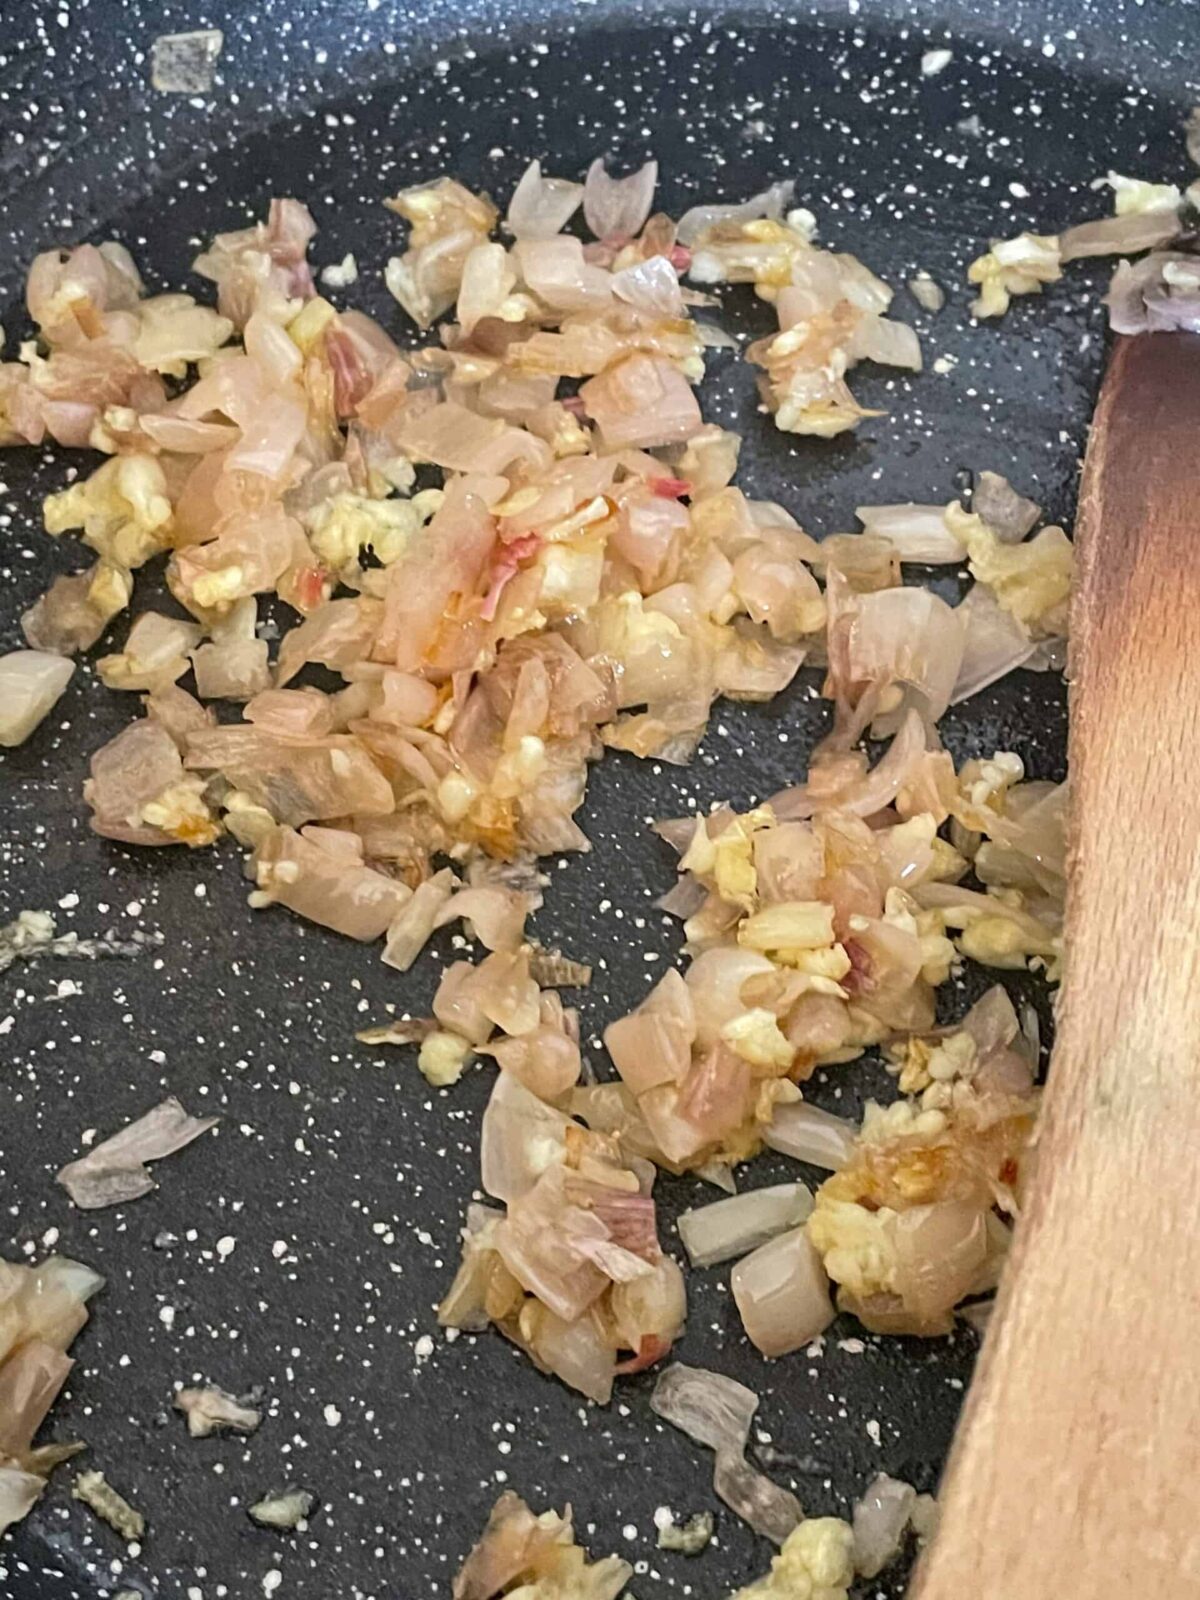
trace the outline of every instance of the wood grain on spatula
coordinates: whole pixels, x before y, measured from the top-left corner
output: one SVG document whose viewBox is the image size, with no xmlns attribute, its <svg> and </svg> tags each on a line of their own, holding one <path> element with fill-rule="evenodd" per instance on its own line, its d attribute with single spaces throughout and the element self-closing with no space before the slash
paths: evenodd
<svg viewBox="0 0 1200 1600">
<path fill-rule="evenodd" d="M 1057 1035 L 1027 1206 L 947 1471 L 941 1530 L 917 1573 L 912 1600 L 1100 1600 L 1181 1600 L 1200 1595 L 1200 1024 L 1200 336 L 1165 334 L 1118 340 L 1101 394 L 1086 458 L 1077 529 L 1078 578 L 1071 623 L 1070 856 L 1066 919 L 1067 956 Z"/>
</svg>

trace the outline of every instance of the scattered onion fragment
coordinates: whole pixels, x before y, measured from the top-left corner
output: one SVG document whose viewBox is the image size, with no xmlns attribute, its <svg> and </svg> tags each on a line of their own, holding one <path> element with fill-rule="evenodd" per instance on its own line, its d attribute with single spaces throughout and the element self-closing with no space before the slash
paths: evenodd
<svg viewBox="0 0 1200 1600">
<path fill-rule="evenodd" d="M 290 1485 L 280 1490 L 272 1491 L 247 1509 L 247 1513 L 253 1521 L 262 1526 L 282 1531 L 291 1531 L 310 1518 L 317 1504 L 317 1496 L 307 1488 Z"/>
<path fill-rule="evenodd" d="M 769 1147 L 793 1158 L 830 1171 L 837 1170 L 849 1158 L 857 1131 L 855 1124 L 806 1102 L 796 1102 L 779 1106 L 764 1133 L 765 1141 Z"/>
<path fill-rule="evenodd" d="M 651 1408 L 666 1421 L 715 1452 L 714 1487 L 719 1497 L 756 1531 L 780 1544 L 804 1515 L 794 1496 L 774 1483 L 747 1462 L 744 1454 L 758 1397 L 741 1383 L 705 1369 L 674 1363 L 663 1371 L 651 1396 Z"/>
<path fill-rule="evenodd" d="M 12 747 L 22 744 L 46 717 L 63 693 L 74 672 L 74 664 L 62 655 L 40 650 L 19 650 L 0 656 L 0 747 Z"/>
<path fill-rule="evenodd" d="M 862 1577 L 871 1578 L 877 1576 L 898 1552 L 916 1505 L 917 1491 L 909 1484 L 880 1472 L 871 1482 L 855 1504 L 852 1517 L 855 1568 Z"/>
<path fill-rule="evenodd" d="M 133 1201 L 158 1187 L 143 1163 L 159 1160 L 180 1150 L 217 1124 L 219 1117 L 193 1118 L 173 1096 L 61 1169 L 56 1177 L 80 1209 L 92 1210 Z"/>
<path fill-rule="evenodd" d="M 829 1283 L 819 1255 L 810 1242 L 804 1227 L 797 1227 L 761 1245 L 737 1264 L 731 1275 L 731 1289 L 749 1339 L 765 1356 L 781 1356 L 811 1343 L 833 1320 L 835 1313 L 829 1294 Z"/>
<path fill-rule="evenodd" d="M 593 1563 L 576 1543 L 569 1506 L 561 1516 L 551 1511 L 535 1516 L 517 1494 L 506 1490 L 494 1505 L 484 1531 L 455 1578 L 452 1590 L 453 1600 L 496 1600 L 501 1595 L 517 1592 L 531 1600 L 555 1600 L 617 1600 L 632 1574 L 632 1566 L 614 1555 Z"/>
<path fill-rule="evenodd" d="M 372 1045 L 382 1044 L 404 1046 L 421 1042 L 437 1029 L 438 1025 L 436 1018 L 402 1018 L 357 1032 L 355 1036 L 360 1042 Z"/>
<path fill-rule="evenodd" d="M 681 1213 L 677 1221 L 678 1230 L 693 1266 L 708 1267 L 746 1254 L 783 1232 L 801 1226 L 812 1209 L 812 1195 L 804 1184 L 794 1183 L 754 1190 Z"/>
<path fill-rule="evenodd" d="M 257 1429 L 262 1419 L 261 1410 L 240 1401 L 216 1385 L 202 1388 L 184 1388 L 174 1396 L 173 1406 L 185 1416 L 189 1434 L 196 1438 L 206 1437 L 214 1432 L 226 1430 L 247 1435 Z"/>
<path fill-rule="evenodd" d="M 582 196 L 585 219 L 588 227 L 597 239 L 610 244 L 623 244 L 641 230 L 651 210 L 658 171 L 657 161 L 652 160 L 624 178 L 616 179 L 609 176 L 603 158 L 597 158 L 588 169 Z"/>
<path fill-rule="evenodd" d="M 0 1532 L 22 1518 L 41 1495 L 46 1477 L 55 1465 L 82 1450 L 81 1444 L 52 1444 L 34 1448 L 32 1441 L 74 1364 L 65 1352 L 88 1319 L 87 1303 L 105 1281 L 88 1267 L 64 1257 L 50 1257 L 35 1267 L 0 1261 Z"/>
<path fill-rule="evenodd" d="M 677 1362 L 663 1370 L 651 1395 L 651 1410 L 697 1442 L 715 1451 L 730 1450 L 740 1453 L 748 1441 L 751 1423 L 759 1402 L 753 1391 L 736 1381 L 718 1373 Z"/>
<path fill-rule="evenodd" d="M 941 310 L 945 303 L 945 290 L 928 273 L 920 272 L 907 281 L 907 288 L 919 305 L 928 312 L 935 313 Z"/>
<path fill-rule="evenodd" d="M 750 1464 L 740 1452 L 718 1451 L 715 1460 L 713 1482 L 715 1493 L 755 1532 L 779 1546 L 803 1519 L 803 1511 L 797 1498 Z"/>
</svg>

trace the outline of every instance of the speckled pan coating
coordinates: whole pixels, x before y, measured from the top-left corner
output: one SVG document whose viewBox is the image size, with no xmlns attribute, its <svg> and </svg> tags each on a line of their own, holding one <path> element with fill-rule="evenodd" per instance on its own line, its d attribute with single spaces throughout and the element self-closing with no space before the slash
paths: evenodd
<svg viewBox="0 0 1200 1600">
<path fill-rule="evenodd" d="M 373 1055 L 352 1040 L 366 1019 L 426 1004 L 449 943 L 405 979 L 360 947 L 276 913 L 251 914 L 236 852 L 128 852 L 89 835 L 78 796 L 87 754 L 134 713 L 83 671 L 38 737 L 0 762 L 0 914 L 45 907 L 78 932 L 163 935 L 141 960 L 17 967 L 0 979 L 0 1178 L 6 1255 L 69 1251 L 108 1274 L 51 1432 L 87 1438 L 93 1464 L 146 1513 L 150 1531 L 136 1554 L 69 1499 L 69 1466 L 28 1521 L 0 1545 L 0 1594 L 19 1600 L 135 1595 L 229 1600 L 420 1600 L 449 1595 L 450 1575 L 505 1484 L 540 1506 L 572 1500 L 588 1544 L 636 1563 L 635 1593 L 715 1599 L 765 1567 L 770 1552 L 712 1500 L 709 1459 L 649 1415 L 650 1376 L 627 1381 L 607 1412 L 580 1403 L 494 1336 L 446 1340 L 431 1313 L 457 1258 L 456 1230 L 477 1177 L 476 1132 L 492 1069 L 480 1068 L 449 1094 L 430 1094 L 406 1052 Z M 827 242 L 853 250 L 896 285 L 923 267 L 950 290 L 947 310 L 932 318 L 899 292 L 897 309 L 919 328 L 932 369 L 911 382 L 864 369 L 855 392 L 889 412 L 846 441 L 784 441 L 756 414 L 750 373 L 725 353 L 712 359 L 705 409 L 746 432 L 743 485 L 784 502 L 818 535 L 849 527 L 858 501 L 948 498 L 960 466 L 996 467 L 1067 519 L 1103 348 L 1097 274 L 1077 271 L 1043 301 L 1020 301 L 1002 326 L 971 327 L 960 270 L 985 236 L 1097 213 L 1086 182 L 1110 166 L 1150 176 L 1183 175 L 1179 112 L 1196 98 L 1200 11 L 1188 4 L 808 5 L 734 12 L 594 4 L 388 6 L 264 0 L 258 6 L 3 2 L 0 36 L 0 307 L 10 342 L 23 334 L 20 275 L 34 250 L 110 231 L 134 248 L 154 284 L 180 286 L 199 238 L 259 211 L 270 193 L 298 193 L 320 221 L 319 264 L 354 250 L 364 276 L 349 296 L 406 333 L 377 276 L 398 235 L 380 196 L 446 169 L 504 196 L 531 155 L 572 176 L 599 150 L 626 162 L 657 153 L 669 210 L 793 175 Z M 795 778 L 825 714 L 809 673 L 770 708 L 719 708 L 695 766 L 682 773 L 610 755 L 594 774 L 585 811 L 594 854 L 560 864 L 536 933 L 598 963 L 582 1012 L 594 1061 L 602 1024 L 641 996 L 676 953 L 677 930 L 650 907 L 673 868 L 645 821 L 728 796 L 743 803 Z M 841 1512 L 879 1467 L 933 1488 L 969 1373 L 974 1341 L 881 1342 L 840 1321 L 811 1353 L 767 1365 L 745 1344 L 720 1271 L 693 1274 L 683 1358 L 729 1371 L 761 1392 L 759 1453 L 815 1513 Z M 90 1128 L 108 1133 L 170 1091 L 222 1127 L 158 1168 L 161 1190 L 123 1211 L 79 1215 L 51 1179 Z M 17 643 L 16 616 L 55 572 L 83 564 L 78 549 L 39 533 L 37 497 L 62 481 L 64 458 L 9 451 L 0 458 L 0 647 Z M 957 756 L 1014 747 L 1036 777 L 1062 776 L 1065 726 L 1061 685 L 1024 675 L 945 719 Z M 151 92 L 146 52 L 157 33 L 221 25 L 227 38 L 212 96 L 192 101 Z M 169 1406 L 173 1383 L 263 1386 L 267 1416 L 253 1438 L 191 1440 Z M 323 1505 L 306 1533 L 282 1537 L 250 1525 L 244 1507 L 292 1480 L 316 1490 Z M 718 1540 L 698 1561 L 655 1551 L 653 1512 L 718 1510 Z M 857 1066 L 816 1085 L 817 1099 L 847 1109 L 883 1074 Z M 670 1220 L 702 1187 L 663 1180 L 664 1239 L 679 1253 Z M 730 294 L 730 325 L 761 327 L 763 308 Z M 944 71 L 923 79 L 919 58 L 935 46 L 954 52 Z M 750 1179 L 777 1182 L 789 1165 L 772 1157 Z M 862 1593 L 898 1596 L 900 1569 Z"/>
</svg>

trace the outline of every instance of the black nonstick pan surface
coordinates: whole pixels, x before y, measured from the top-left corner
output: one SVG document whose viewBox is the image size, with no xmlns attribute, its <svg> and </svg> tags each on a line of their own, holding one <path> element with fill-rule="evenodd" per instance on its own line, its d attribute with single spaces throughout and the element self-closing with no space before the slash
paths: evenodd
<svg viewBox="0 0 1200 1600">
<path fill-rule="evenodd" d="M 449 1595 L 452 1574 L 503 1486 L 541 1507 L 570 1500 L 587 1544 L 635 1561 L 634 1594 L 718 1599 L 766 1568 L 771 1552 L 712 1498 L 711 1459 L 649 1413 L 653 1373 L 625 1381 L 603 1411 L 540 1375 L 497 1335 L 446 1340 L 432 1314 L 458 1259 L 457 1230 L 477 1180 L 477 1129 L 493 1069 L 478 1066 L 450 1093 L 430 1092 L 407 1052 L 376 1053 L 353 1041 L 366 1020 L 427 1006 L 448 941 L 401 977 L 364 948 L 286 915 L 249 911 L 238 851 L 131 851 L 91 835 L 79 794 L 88 754 L 134 715 L 133 699 L 106 692 L 86 665 L 39 734 L 0 762 L 0 917 L 46 908 L 66 931 L 144 941 L 144 954 L 89 963 L 18 964 L 0 977 L 0 1254 L 28 1260 L 55 1248 L 107 1275 L 50 1434 L 86 1439 L 93 1464 L 145 1512 L 150 1530 L 136 1555 L 68 1495 L 72 1468 L 61 1469 L 40 1507 L 0 1545 L 0 1595 L 29 1600 L 133 1594 L 175 1600 L 426 1600 Z M 712 358 L 704 409 L 745 434 L 742 486 L 787 505 L 815 535 L 851 528 L 856 502 L 949 499 L 961 468 L 998 469 L 1068 523 L 1103 351 L 1102 272 L 1078 267 L 1044 298 L 1019 301 L 1002 324 L 972 325 L 962 269 L 988 235 L 1051 230 L 1105 207 L 1086 185 L 1110 167 L 1157 179 L 1186 172 L 1179 121 L 1199 95 L 1200 10 L 1187 4 L 873 4 L 680 8 L 536 1 L 402 8 L 385 0 L 201 5 L 0 0 L 0 311 L 11 348 L 26 332 L 20 285 L 36 250 L 115 235 L 132 248 L 153 287 L 200 287 L 187 271 L 201 239 L 259 214 L 272 194 L 297 194 L 318 217 L 317 264 L 355 252 L 363 276 L 346 297 L 410 336 L 379 275 L 401 236 L 381 197 L 446 170 L 505 198 L 531 156 L 572 177 L 600 152 L 621 166 L 659 157 L 663 209 L 748 194 L 786 175 L 819 220 L 821 242 L 853 251 L 896 286 L 923 268 L 949 289 L 947 308 L 932 318 L 899 290 L 896 312 L 919 328 L 928 366 L 912 380 L 864 367 L 855 392 L 888 413 L 833 443 L 782 437 L 757 413 L 750 370 L 729 353 Z M 684 772 L 609 754 L 593 774 L 583 817 L 593 854 L 558 863 L 535 933 L 599 965 L 581 1006 L 594 1064 L 608 1071 L 597 1037 L 677 956 L 679 933 L 650 904 L 673 880 L 672 858 L 645 822 L 728 796 L 741 804 L 796 779 L 827 714 L 809 671 L 770 707 L 718 706 L 696 763 Z M 813 1514 L 842 1513 L 880 1468 L 934 1489 L 971 1369 L 976 1340 L 879 1341 L 843 1318 L 811 1352 L 768 1364 L 745 1341 L 720 1270 L 689 1274 L 690 1318 L 678 1355 L 738 1377 L 762 1394 L 755 1450 Z M 160 1190 L 124 1210 L 79 1214 L 52 1178 L 91 1128 L 110 1133 L 168 1093 L 223 1119 L 219 1130 L 157 1168 Z M 68 452 L 0 454 L 0 649 L 19 645 L 18 616 L 55 573 L 82 565 L 78 548 L 41 533 L 38 499 L 64 481 Z M 956 757 L 1016 749 L 1034 777 L 1063 777 L 1066 714 L 1061 680 L 1022 673 L 946 716 L 942 730 Z M 268 1416 L 251 1439 L 191 1440 L 169 1406 L 173 1381 L 263 1389 Z M 155 35 L 213 24 L 227 35 L 212 92 L 193 99 L 151 91 L 147 55 Z M 244 1506 L 288 1481 L 311 1487 L 322 1503 L 307 1532 L 283 1537 L 251 1526 Z M 696 1560 L 655 1549 L 654 1512 L 716 1510 L 718 1540 Z M 818 1079 L 813 1098 L 846 1111 L 887 1080 L 870 1062 Z M 713 1193 L 694 1180 L 661 1180 L 662 1238 L 678 1254 L 673 1215 Z M 765 308 L 729 291 L 729 325 L 756 328 Z M 902 1562 L 861 1594 L 900 1596 Z M 749 1181 L 778 1181 L 796 1167 L 767 1157 Z M 957 1012 L 987 981 L 972 973 L 949 1001 Z M 943 71 L 922 76 L 923 53 L 950 49 Z"/>
</svg>

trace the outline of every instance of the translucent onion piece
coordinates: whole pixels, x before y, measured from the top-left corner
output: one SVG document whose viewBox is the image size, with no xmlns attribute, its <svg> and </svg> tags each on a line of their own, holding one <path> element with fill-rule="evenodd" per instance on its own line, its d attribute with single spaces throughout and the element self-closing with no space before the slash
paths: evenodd
<svg viewBox="0 0 1200 1600">
<path fill-rule="evenodd" d="M 545 1171 L 562 1160 L 569 1128 L 576 1125 L 563 1113 L 543 1103 L 509 1072 L 499 1073 L 482 1120 L 481 1137 L 481 1183 L 487 1193 L 508 1204 L 528 1192 Z"/>
<path fill-rule="evenodd" d="M 614 1556 L 592 1563 L 575 1542 L 569 1506 L 561 1517 L 550 1511 L 536 1517 L 513 1491 L 505 1491 L 493 1508 L 484 1532 L 453 1582 L 452 1600 L 495 1600 L 499 1595 L 518 1592 L 532 1600 L 562 1596 L 560 1600 L 617 1600 L 633 1572 L 628 1563 Z"/>
<path fill-rule="evenodd" d="M 513 191 L 506 218 L 507 229 L 518 239 L 541 240 L 557 235 L 578 208 L 583 198 L 583 185 L 556 178 L 543 177 L 539 160 L 532 160 Z"/>
<path fill-rule="evenodd" d="M 1119 262 L 1105 301 L 1109 309 L 1110 324 L 1114 331 L 1127 334 L 1175 331 L 1200 331 L 1200 260 L 1179 254 L 1156 253 L 1135 264 L 1124 261 Z"/>
<path fill-rule="evenodd" d="M 188 1114 L 177 1099 L 169 1097 L 159 1105 L 57 1172 L 56 1178 L 80 1209 L 89 1210 L 125 1203 L 153 1191 L 157 1186 L 144 1164 L 174 1154 L 216 1125 L 219 1117 L 195 1118 Z"/>
<path fill-rule="evenodd" d="M 753 220 L 757 218 L 780 219 L 792 202 L 795 186 L 793 180 L 785 180 L 771 186 L 761 193 L 741 203 L 703 205 L 691 208 L 680 218 L 676 232 L 678 242 L 688 248 L 693 247 L 707 231 L 719 223 Z"/>
<path fill-rule="evenodd" d="M 946 1313 L 974 1288 L 987 1256 L 988 1236 L 986 1217 L 972 1203 L 944 1201 L 899 1212 L 892 1226 L 897 1265 L 896 1284 L 906 1310 L 921 1320 L 935 1321 Z"/>
<path fill-rule="evenodd" d="M 658 166 L 655 160 L 648 161 L 637 172 L 616 180 L 606 173 L 604 158 L 597 158 L 588 169 L 583 191 L 584 216 L 588 227 L 597 239 L 610 244 L 621 244 L 638 234 L 649 217 L 657 180 Z"/>
<path fill-rule="evenodd" d="M 519 243 L 515 251 L 526 286 L 552 309 L 566 313 L 604 309 L 612 303 L 613 275 L 586 261 L 582 242 L 572 236 L 557 236 L 551 239 L 529 240 Z"/>
<path fill-rule="evenodd" d="M 769 1148 L 825 1170 L 836 1171 L 850 1159 L 858 1129 L 853 1122 L 836 1116 L 804 1101 L 776 1106 L 771 1122 L 764 1128 L 764 1141 Z"/>
<path fill-rule="evenodd" d="M 720 946 L 699 954 L 688 968 L 685 981 L 692 999 L 696 1044 L 702 1049 L 710 1048 L 720 1040 L 724 1026 L 749 1009 L 742 997 L 743 986 L 751 977 L 771 975 L 775 969 L 769 958 L 753 950 L 734 947 Z"/>
<path fill-rule="evenodd" d="M 993 592 L 986 585 L 975 583 L 955 610 L 963 625 L 963 652 L 950 698 L 950 704 L 957 704 L 995 683 L 1009 672 L 1025 665 L 1037 649 L 1037 645 L 1021 622 L 997 601 Z"/>
<path fill-rule="evenodd" d="M 786 1231 L 801 1226 L 813 1208 L 813 1194 L 803 1183 L 792 1183 L 759 1189 L 681 1213 L 677 1220 L 677 1228 L 693 1266 L 708 1267 L 744 1255 Z"/>
<path fill-rule="evenodd" d="M 728 1451 L 740 1456 L 747 1442 L 752 1419 L 758 1406 L 758 1396 L 745 1386 L 718 1373 L 676 1362 L 662 1372 L 651 1396 L 651 1410 L 695 1441 L 715 1451 Z"/>
<path fill-rule="evenodd" d="M 36 650 L 19 650 L 0 656 L 0 747 L 14 747 L 24 742 L 47 716 L 63 693 L 74 672 L 74 662 L 58 654 Z"/>
<path fill-rule="evenodd" d="M 25 1337 L 33 1337 L 59 1350 L 66 1350 L 87 1319 L 84 1308 L 87 1302 L 104 1284 L 104 1279 L 89 1267 L 68 1258 L 50 1257 L 35 1268 L 29 1270 L 19 1293 L 18 1307 Z"/>
<path fill-rule="evenodd" d="M 697 400 L 688 380 L 667 360 L 637 353 L 584 384 L 579 393 L 586 411 L 602 433 L 606 449 L 614 452 L 629 448 L 643 449 L 686 441 L 703 426 Z"/>
<path fill-rule="evenodd" d="M 294 1530 L 301 1522 L 310 1518 L 317 1503 L 317 1496 L 307 1489 L 293 1485 L 277 1491 L 273 1491 L 254 1504 L 247 1508 L 248 1515 L 259 1525 L 287 1531 Z"/>
<path fill-rule="evenodd" d="M 731 1288 L 749 1338 L 765 1356 L 780 1356 L 807 1345 L 830 1324 L 836 1314 L 829 1294 L 829 1283 L 820 1257 L 802 1226 L 767 1242 L 737 1264 L 731 1274 Z"/>
<path fill-rule="evenodd" d="M 652 256 L 615 274 L 612 279 L 612 290 L 621 300 L 652 317 L 679 318 L 685 313 L 676 270 L 664 256 Z"/>
<path fill-rule="evenodd" d="M 932 313 L 940 311 L 945 303 L 946 295 L 942 287 L 928 273 L 920 272 L 915 276 L 907 281 L 907 288 L 914 298 L 923 309 Z"/>
<path fill-rule="evenodd" d="M 386 932 L 413 896 L 405 884 L 365 865 L 360 836 L 343 830 L 308 826 L 299 833 L 289 828 L 274 828 L 255 850 L 254 861 L 259 891 L 253 902 L 257 906 L 280 903 L 303 917 L 357 940 L 374 940 Z"/>
<path fill-rule="evenodd" d="M 185 1388 L 176 1393 L 173 1406 L 185 1416 L 189 1434 L 193 1437 L 206 1437 L 215 1431 L 224 1430 L 248 1435 L 257 1429 L 262 1419 L 259 1409 L 244 1404 L 216 1385 L 203 1388 Z"/>
<path fill-rule="evenodd" d="M 35 1474 L 23 1471 L 18 1468 L 0 1464 L 0 1534 L 24 1518 L 45 1490 L 45 1479 Z"/>
<path fill-rule="evenodd" d="M 607 1405 L 611 1398 L 616 1365 L 616 1354 L 602 1336 L 593 1318 L 587 1315 L 568 1321 L 543 1306 L 538 1317 L 536 1330 L 528 1348 L 539 1365 L 559 1378 L 564 1384 L 602 1405 Z"/>
<path fill-rule="evenodd" d="M 713 1484 L 717 1494 L 754 1532 L 780 1546 L 803 1519 L 803 1510 L 797 1498 L 750 1464 L 740 1452 L 718 1451 L 714 1468 Z"/>
<path fill-rule="evenodd" d="M 450 868 L 444 868 L 422 883 L 402 906 L 389 928 L 385 947 L 381 957 L 384 963 L 405 972 L 413 963 L 434 931 L 438 915 L 453 892 L 456 880 Z"/>
<path fill-rule="evenodd" d="M 678 1265 L 665 1254 L 655 1265 L 652 1272 L 615 1285 L 610 1295 L 610 1308 L 616 1329 L 625 1347 L 635 1352 L 634 1360 L 621 1366 L 624 1371 L 641 1370 L 664 1356 L 683 1329 L 688 1311 L 684 1277 Z"/>
<path fill-rule="evenodd" d="M 863 524 L 865 533 L 888 539 L 902 562 L 933 565 L 962 563 L 966 558 L 965 547 L 947 526 L 942 506 L 910 504 L 856 506 L 856 515 Z"/>
<path fill-rule="evenodd" d="M 1066 230 L 1059 238 L 1060 261 L 1064 264 L 1081 258 L 1112 254 L 1121 255 L 1133 254 L 1158 247 L 1171 241 L 1180 231 L 1178 216 L 1174 211 L 1148 211 L 1104 218 L 1084 223 Z"/>
<path fill-rule="evenodd" d="M 852 1517 L 854 1537 L 854 1557 L 856 1570 L 864 1578 L 876 1577 L 899 1551 L 917 1499 L 916 1490 L 908 1483 L 880 1473 L 872 1481 L 854 1506 Z"/>
</svg>

